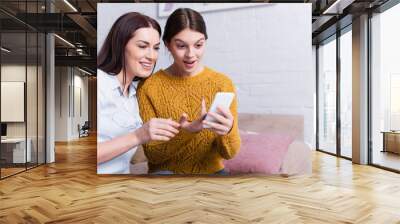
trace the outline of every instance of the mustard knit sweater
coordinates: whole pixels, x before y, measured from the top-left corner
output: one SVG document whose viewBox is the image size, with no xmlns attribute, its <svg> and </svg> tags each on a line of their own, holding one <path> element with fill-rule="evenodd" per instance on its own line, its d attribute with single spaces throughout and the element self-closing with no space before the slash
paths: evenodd
<svg viewBox="0 0 400 224">
<path fill-rule="evenodd" d="M 237 114 L 237 99 L 236 95 L 230 109 L 234 119 L 233 127 L 227 135 L 220 136 L 206 128 L 197 133 L 190 133 L 182 129 L 180 129 L 178 134 L 168 142 L 156 141 L 152 141 L 143 146 L 145 154 L 148 159 L 149 172 L 153 172 L 159 170 L 169 170 L 179 174 L 212 174 L 224 168 L 223 163 L 223 159 L 227 160 L 233 158 L 239 150 L 240 146 L 240 138 L 238 129 Z M 235 92 L 232 81 L 226 76 L 206 67 L 203 71 L 191 77 L 179 77 L 168 74 L 163 70 L 157 72 L 140 84 L 137 95 L 139 103 L 140 113 L 144 123 L 153 118 L 171 118 L 178 122 L 183 112 L 187 113 L 190 121 L 198 118 L 201 110 L 201 101 L 204 96 L 208 110 L 216 93 L 219 92 Z"/>
</svg>

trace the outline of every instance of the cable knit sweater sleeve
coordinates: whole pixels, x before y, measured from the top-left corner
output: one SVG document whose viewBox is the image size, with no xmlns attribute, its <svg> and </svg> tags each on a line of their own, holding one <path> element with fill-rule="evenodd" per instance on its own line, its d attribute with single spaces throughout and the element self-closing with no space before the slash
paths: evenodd
<svg viewBox="0 0 400 224">
<path fill-rule="evenodd" d="M 148 143 L 143 145 L 145 152 L 146 156 L 150 161 L 157 162 L 161 163 L 168 158 L 171 154 L 166 151 L 166 147 L 162 147 L 162 142 L 158 141 L 152 141 Z M 155 109 L 154 109 L 152 104 L 144 89 L 139 86 L 137 93 L 140 109 L 140 114 L 143 121 L 145 123 L 152 119 L 157 117 L 155 113 Z M 152 153 L 147 153 L 150 151 Z"/>
</svg>

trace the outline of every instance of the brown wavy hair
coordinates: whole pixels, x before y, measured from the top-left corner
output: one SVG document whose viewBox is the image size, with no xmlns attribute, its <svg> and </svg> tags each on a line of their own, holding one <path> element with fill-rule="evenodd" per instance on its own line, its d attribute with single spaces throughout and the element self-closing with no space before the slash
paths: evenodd
<svg viewBox="0 0 400 224">
<path fill-rule="evenodd" d="M 122 69 L 123 73 L 123 85 L 125 85 L 126 79 L 125 48 L 128 42 L 133 36 L 135 31 L 141 28 L 153 28 L 158 31 L 158 32 L 161 37 L 161 28 L 157 21 L 145 15 L 135 12 L 131 12 L 123 15 L 116 20 L 108 34 L 97 57 L 97 68 L 102 70 L 107 73 L 113 75 L 117 75 Z M 139 80 L 141 78 L 135 77 L 135 80 Z M 155 65 L 153 69 L 154 71 Z"/>
<path fill-rule="evenodd" d="M 177 34 L 183 30 L 187 28 L 191 29 L 204 34 L 206 40 L 208 37 L 204 20 L 200 13 L 196 11 L 189 8 L 177 8 L 168 18 L 164 30 L 163 38 L 164 43 L 170 43 L 171 39 Z"/>
</svg>

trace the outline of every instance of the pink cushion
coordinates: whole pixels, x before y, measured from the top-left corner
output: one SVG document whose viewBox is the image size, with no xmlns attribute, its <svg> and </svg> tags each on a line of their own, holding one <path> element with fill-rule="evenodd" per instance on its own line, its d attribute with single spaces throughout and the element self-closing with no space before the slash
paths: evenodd
<svg viewBox="0 0 400 224">
<path fill-rule="evenodd" d="M 274 174 L 278 174 L 283 161 L 289 146 L 295 139 L 291 136 L 286 134 L 272 133 L 254 133 L 240 132 L 242 143 L 241 148 L 238 154 L 233 159 L 224 161 L 225 167 L 231 174 L 252 173 Z"/>
</svg>

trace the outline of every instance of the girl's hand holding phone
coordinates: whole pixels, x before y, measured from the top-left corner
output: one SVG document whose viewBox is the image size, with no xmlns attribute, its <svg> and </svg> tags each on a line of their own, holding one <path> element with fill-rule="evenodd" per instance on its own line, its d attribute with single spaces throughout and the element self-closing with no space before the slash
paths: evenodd
<svg viewBox="0 0 400 224">
<path fill-rule="evenodd" d="M 232 128 L 233 124 L 234 118 L 229 108 L 232 102 L 234 97 L 234 93 L 228 92 L 218 92 L 215 97 L 208 113 L 207 112 L 206 106 L 204 98 L 202 99 L 201 112 L 198 117 L 195 121 L 189 122 L 187 114 L 182 114 L 179 122 L 181 127 L 190 132 L 194 133 L 199 132 L 205 128 L 210 130 L 220 135 L 225 135 L 229 133 Z"/>
<path fill-rule="evenodd" d="M 215 96 L 212 104 L 211 105 L 210 110 L 207 114 L 206 118 L 203 122 L 203 127 L 209 129 L 222 136 L 228 134 L 232 128 L 233 124 L 234 118 L 229 108 L 234 98 L 234 93 L 230 92 L 218 92 Z"/>
<path fill-rule="evenodd" d="M 204 120 L 203 123 L 204 126 L 213 131 L 219 135 L 223 136 L 229 133 L 232 128 L 233 124 L 234 118 L 232 114 L 229 109 L 217 106 L 217 112 L 208 112 L 207 115 L 213 118 L 212 121 Z"/>
</svg>

